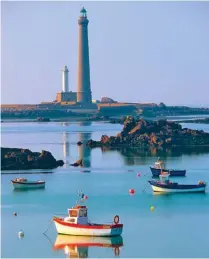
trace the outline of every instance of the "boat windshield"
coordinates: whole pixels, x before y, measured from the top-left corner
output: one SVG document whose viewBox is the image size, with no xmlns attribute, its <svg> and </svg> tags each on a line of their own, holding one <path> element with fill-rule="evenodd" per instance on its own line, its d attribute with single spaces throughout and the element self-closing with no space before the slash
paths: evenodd
<svg viewBox="0 0 209 259">
<path fill-rule="evenodd" d="M 164 169 L 165 168 L 164 163 L 165 162 L 156 162 L 155 164 L 155 168 L 160 169 Z"/>
<path fill-rule="evenodd" d="M 78 211 L 76 210 L 71 210 L 69 211 L 70 217 L 77 217 L 78 215 Z"/>
<path fill-rule="evenodd" d="M 87 210 L 80 210 L 79 212 L 79 216 L 82 217 L 87 217 Z"/>
</svg>

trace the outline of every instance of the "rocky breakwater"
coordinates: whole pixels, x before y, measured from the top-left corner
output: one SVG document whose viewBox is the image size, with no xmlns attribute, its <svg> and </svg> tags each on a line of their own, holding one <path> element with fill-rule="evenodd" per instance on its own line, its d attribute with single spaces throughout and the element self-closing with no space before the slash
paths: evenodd
<svg viewBox="0 0 209 259">
<path fill-rule="evenodd" d="M 89 140 L 86 145 L 92 148 L 97 147 L 121 147 L 119 146 L 126 147 L 157 148 L 178 147 L 184 148 L 193 147 L 204 146 L 208 147 L 209 152 L 209 133 L 202 131 L 194 130 L 182 127 L 179 123 L 171 122 L 164 120 L 152 121 L 148 121 L 141 119 L 136 120 L 132 117 L 128 117 L 124 122 L 124 126 L 122 131 L 116 136 L 110 136 L 103 135 L 100 141 Z"/>
<path fill-rule="evenodd" d="M 1 147 L 1 170 L 18 170 L 39 169 L 53 169 L 64 165 L 64 162 L 61 160 L 57 160 L 53 157 L 51 153 L 43 150 L 41 153 L 37 152 L 33 152 L 27 149 L 9 148 L 7 148 Z"/>
</svg>

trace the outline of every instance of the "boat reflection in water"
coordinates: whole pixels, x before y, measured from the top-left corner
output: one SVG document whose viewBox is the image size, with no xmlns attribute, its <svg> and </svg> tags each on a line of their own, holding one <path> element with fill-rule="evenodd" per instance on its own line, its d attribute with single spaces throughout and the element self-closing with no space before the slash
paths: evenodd
<svg viewBox="0 0 209 259">
<path fill-rule="evenodd" d="M 53 247 L 53 250 L 61 250 L 63 249 L 65 254 L 68 255 L 68 258 L 88 258 L 88 251 L 89 247 L 98 247 L 109 248 L 113 248 L 113 254 L 116 256 L 120 255 L 120 247 L 123 246 L 123 240 L 121 236 L 115 237 L 96 237 L 80 236 L 76 236 L 62 235 L 58 234 L 57 237 Z"/>
</svg>

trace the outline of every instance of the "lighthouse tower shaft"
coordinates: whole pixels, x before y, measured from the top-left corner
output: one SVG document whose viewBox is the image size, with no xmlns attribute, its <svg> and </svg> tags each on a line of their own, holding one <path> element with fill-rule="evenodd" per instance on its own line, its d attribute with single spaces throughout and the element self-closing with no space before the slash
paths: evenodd
<svg viewBox="0 0 209 259">
<path fill-rule="evenodd" d="M 90 83 L 90 74 L 89 55 L 88 34 L 88 24 L 89 22 L 87 18 L 86 11 L 84 8 L 81 11 L 81 12 L 80 16 L 78 20 L 79 29 L 78 50 L 78 81 L 77 98 L 77 102 L 85 104 L 86 103 L 92 103 L 92 97 Z"/>
<path fill-rule="evenodd" d="M 68 70 L 67 66 L 64 66 L 64 67 L 62 71 L 62 92 L 66 93 L 64 92 L 69 92 L 69 88 L 68 75 L 69 70 Z"/>
</svg>

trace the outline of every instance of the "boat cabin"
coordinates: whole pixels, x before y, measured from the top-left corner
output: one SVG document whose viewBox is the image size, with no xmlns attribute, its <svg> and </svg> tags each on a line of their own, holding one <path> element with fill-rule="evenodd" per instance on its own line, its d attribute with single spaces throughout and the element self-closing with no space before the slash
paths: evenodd
<svg viewBox="0 0 209 259">
<path fill-rule="evenodd" d="M 155 162 L 155 168 L 158 169 L 165 169 L 165 165 L 164 161 L 157 160 L 159 161 Z"/>
<path fill-rule="evenodd" d="M 170 183 L 169 178 L 170 174 L 168 173 L 164 173 L 159 175 L 160 179 L 161 184 L 162 183 L 169 184 Z"/>
<path fill-rule="evenodd" d="M 16 178 L 15 181 L 22 182 L 27 182 L 27 179 L 23 178 Z"/>
<path fill-rule="evenodd" d="M 86 206 L 82 206 L 76 205 L 76 206 L 70 209 L 68 209 L 68 215 L 70 215 L 63 220 L 70 223 L 77 224 L 88 225 L 88 221 L 87 208 Z"/>
</svg>

